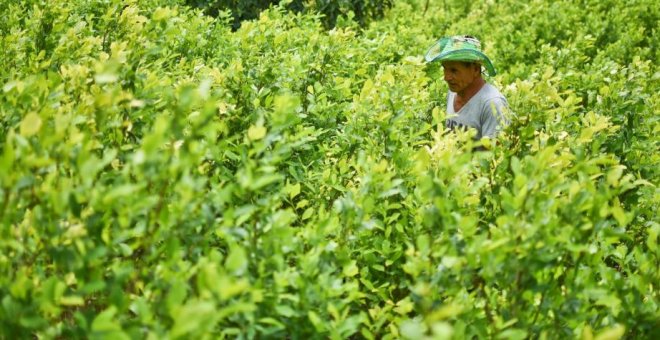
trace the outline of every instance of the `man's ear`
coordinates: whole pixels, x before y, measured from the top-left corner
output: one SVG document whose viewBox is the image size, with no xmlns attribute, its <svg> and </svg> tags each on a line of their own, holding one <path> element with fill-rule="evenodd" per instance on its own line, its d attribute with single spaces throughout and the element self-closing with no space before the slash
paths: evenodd
<svg viewBox="0 0 660 340">
<path fill-rule="evenodd" d="M 474 62 L 473 65 L 474 66 L 476 71 L 481 74 L 482 66 L 480 63 L 476 62 Z"/>
</svg>

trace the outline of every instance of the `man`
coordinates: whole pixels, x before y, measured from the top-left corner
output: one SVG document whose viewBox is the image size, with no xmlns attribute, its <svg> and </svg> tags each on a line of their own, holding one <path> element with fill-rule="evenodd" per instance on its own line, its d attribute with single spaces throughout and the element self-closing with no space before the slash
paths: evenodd
<svg viewBox="0 0 660 340">
<path fill-rule="evenodd" d="M 490 77 L 496 74 L 493 64 L 482 51 L 480 41 L 471 36 L 455 36 L 442 38 L 430 48 L 425 57 L 428 62 L 441 61 L 444 72 L 444 79 L 447 83 L 449 88 L 447 99 L 447 115 L 446 126 L 450 129 L 460 128 L 464 129 L 471 128 L 476 130 L 475 139 L 488 138 L 494 138 L 503 127 L 509 123 L 506 117 L 508 110 L 508 104 L 505 98 L 496 88 L 485 81 L 482 76 L 482 66 Z"/>
</svg>

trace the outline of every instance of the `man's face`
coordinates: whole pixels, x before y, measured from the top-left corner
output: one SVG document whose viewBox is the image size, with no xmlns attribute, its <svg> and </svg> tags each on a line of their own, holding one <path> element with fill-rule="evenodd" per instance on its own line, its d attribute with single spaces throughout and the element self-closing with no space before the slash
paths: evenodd
<svg viewBox="0 0 660 340">
<path fill-rule="evenodd" d="M 480 66 L 473 64 L 469 64 L 458 61 L 445 61 L 442 62 L 444 73 L 444 79 L 447 83 L 450 90 L 457 93 L 463 91 L 478 78 L 480 71 Z"/>
</svg>

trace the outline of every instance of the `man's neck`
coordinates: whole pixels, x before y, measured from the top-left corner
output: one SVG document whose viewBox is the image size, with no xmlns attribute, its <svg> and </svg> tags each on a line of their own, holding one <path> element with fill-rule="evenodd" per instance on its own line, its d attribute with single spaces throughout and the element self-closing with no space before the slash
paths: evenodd
<svg viewBox="0 0 660 340">
<path fill-rule="evenodd" d="M 460 100 L 461 102 L 465 103 L 477 93 L 484 86 L 485 82 L 484 78 L 479 77 L 468 86 L 463 91 L 457 92 L 457 96 Z"/>
</svg>

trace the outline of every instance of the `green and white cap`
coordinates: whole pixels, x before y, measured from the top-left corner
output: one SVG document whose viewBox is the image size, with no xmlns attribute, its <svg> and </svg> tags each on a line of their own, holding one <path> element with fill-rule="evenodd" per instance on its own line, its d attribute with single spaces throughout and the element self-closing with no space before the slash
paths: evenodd
<svg viewBox="0 0 660 340">
<path fill-rule="evenodd" d="M 461 36 L 443 37 L 430 47 L 425 56 L 426 62 L 441 61 L 456 61 L 479 62 L 486 69 L 488 76 L 494 76 L 496 72 L 491 60 L 482 52 L 480 41 L 474 37 L 465 35 Z"/>
</svg>

